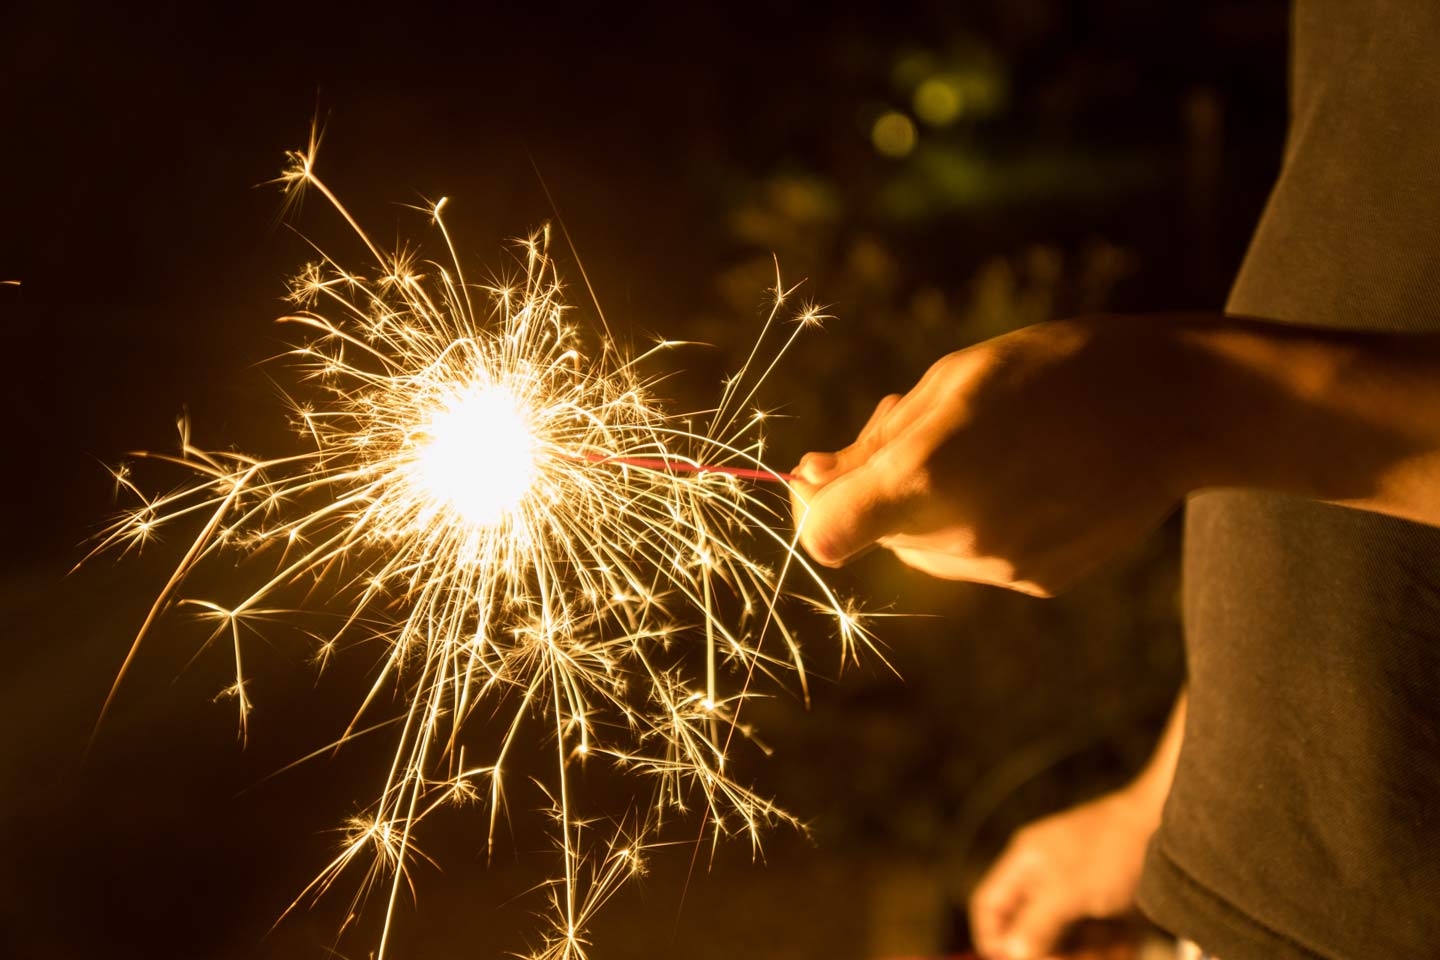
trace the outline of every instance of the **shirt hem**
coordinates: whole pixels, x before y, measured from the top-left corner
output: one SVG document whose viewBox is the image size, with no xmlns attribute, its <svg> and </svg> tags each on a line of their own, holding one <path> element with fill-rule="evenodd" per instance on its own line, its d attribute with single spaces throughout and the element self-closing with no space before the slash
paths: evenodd
<svg viewBox="0 0 1440 960">
<path fill-rule="evenodd" d="M 1256 957 L 1271 960 L 1340 960 L 1310 948 L 1252 916 L 1196 879 L 1161 849 L 1158 834 L 1147 851 L 1145 867 L 1137 897 L 1140 910 L 1155 923 L 1175 936 L 1192 940 L 1208 953 L 1224 960 L 1251 960 Z"/>
</svg>

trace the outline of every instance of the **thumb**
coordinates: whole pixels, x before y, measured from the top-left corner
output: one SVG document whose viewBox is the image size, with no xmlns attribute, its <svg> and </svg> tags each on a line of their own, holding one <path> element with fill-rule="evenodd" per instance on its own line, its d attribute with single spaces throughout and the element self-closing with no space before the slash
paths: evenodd
<svg viewBox="0 0 1440 960">
<path fill-rule="evenodd" d="M 901 495 L 889 477 L 870 461 L 819 487 L 802 482 L 796 485 L 800 503 L 797 510 L 800 543 L 817 562 L 827 566 L 841 565 L 880 539 L 898 530 L 909 507 L 908 498 Z"/>
</svg>

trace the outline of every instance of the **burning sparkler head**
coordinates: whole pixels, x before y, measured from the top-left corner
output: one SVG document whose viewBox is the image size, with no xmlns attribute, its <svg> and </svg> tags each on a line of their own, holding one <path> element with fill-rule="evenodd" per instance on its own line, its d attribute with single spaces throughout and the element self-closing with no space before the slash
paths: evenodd
<svg viewBox="0 0 1440 960">
<path fill-rule="evenodd" d="M 110 527 L 97 548 L 136 549 L 172 520 L 208 518 L 156 601 L 130 652 L 197 565 L 226 550 L 271 551 L 277 566 L 238 604 L 183 598 L 233 644 L 242 735 L 249 706 L 241 640 L 276 610 L 272 602 L 287 585 L 326 586 L 343 623 L 323 639 L 320 657 L 372 636 L 384 641 L 381 667 L 340 744 L 371 729 L 394 737 L 394 754 L 374 802 L 351 822 L 340 851 L 306 891 L 321 894 L 356 860 L 370 860 L 358 897 L 383 882 L 390 890 L 376 957 L 384 957 L 396 900 L 419 853 L 411 834 L 431 812 L 470 798 L 486 804 L 492 844 L 502 815 L 511 748 L 537 728 L 554 744 L 552 774 L 534 781 L 554 814 L 560 866 L 549 888 L 555 912 L 553 932 L 536 958 L 584 960 L 583 929 L 619 883 L 641 869 L 645 845 L 667 816 L 700 806 L 715 837 L 737 831 L 756 844 L 766 823 L 799 822 L 731 776 L 731 755 L 754 736 L 738 716 L 756 678 L 790 671 L 805 689 L 805 666 L 798 635 L 779 612 L 796 579 L 809 584 L 799 595 L 834 617 L 844 658 L 867 638 L 856 611 L 837 597 L 801 552 L 784 521 L 784 503 L 741 479 L 784 480 L 763 462 L 762 414 L 751 403 L 781 354 L 820 314 L 803 306 L 787 338 L 761 372 L 760 342 L 777 327 L 789 293 L 776 278 L 775 301 L 754 349 L 711 411 L 678 415 L 659 405 L 640 366 L 674 342 L 631 357 L 606 332 L 595 354 L 572 323 L 543 230 L 519 245 L 519 276 L 486 286 L 467 282 L 440 214 L 443 200 L 426 211 L 450 254 L 445 264 L 380 250 L 314 173 L 314 138 L 282 177 L 288 189 L 314 188 L 327 198 L 374 258 L 368 278 L 322 255 L 290 287 L 295 311 L 282 319 L 310 337 L 292 352 L 314 391 L 292 409 L 305 449 L 273 460 L 198 448 L 183 426 L 180 454 L 160 457 L 194 471 L 195 481 L 168 494 L 147 496 L 123 467 L 113 477 L 140 504 Z M 607 853 L 588 842 L 596 822 L 580 814 L 569 768 L 578 756 L 650 781 L 648 811 L 616 827 Z M 472 736 L 466 722 L 504 714 L 494 754 L 477 764 L 472 755 L 496 738 Z"/>
<path fill-rule="evenodd" d="M 535 436 L 529 413 L 506 386 L 479 381 L 461 386 L 437 402 L 416 432 L 413 478 L 424 495 L 441 502 L 452 520 L 470 527 L 490 527 L 510 513 L 532 489 L 537 473 Z"/>
</svg>

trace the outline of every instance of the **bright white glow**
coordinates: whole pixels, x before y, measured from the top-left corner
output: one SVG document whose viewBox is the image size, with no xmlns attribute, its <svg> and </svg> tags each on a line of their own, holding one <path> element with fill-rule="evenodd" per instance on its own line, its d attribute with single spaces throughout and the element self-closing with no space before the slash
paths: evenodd
<svg viewBox="0 0 1440 960">
<path fill-rule="evenodd" d="M 477 384 L 458 392 L 442 403 L 420 433 L 421 442 L 416 461 L 418 479 L 428 493 L 444 504 L 463 524 L 489 527 L 518 505 L 530 488 L 536 475 L 534 436 L 523 410 L 512 393 L 503 387 Z"/>
</svg>

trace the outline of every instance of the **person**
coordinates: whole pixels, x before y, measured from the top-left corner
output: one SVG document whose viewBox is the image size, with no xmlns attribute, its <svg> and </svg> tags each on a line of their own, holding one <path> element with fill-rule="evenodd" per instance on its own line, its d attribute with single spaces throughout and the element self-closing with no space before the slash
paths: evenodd
<svg viewBox="0 0 1440 960">
<path fill-rule="evenodd" d="M 885 398 L 849 446 L 806 456 L 796 470 L 795 509 L 801 545 L 820 563 L 839 565 L 876 545 L 925 573 L 1049 595 L 1082 578 L 1186 502 L 1183 605 L 1187 684 L 1153 760 L 1128 788 L 1022 829 L 976 888 L 969 905 L 976 944 L 986 956 L 1017 960 L 1051 955 L 1071 922 L 1141 909 L 1158 924 L 1221 960 L 1440 957 L 1440 474 L 1440 6 L 1423 0 L 1299 0 L 1293 5 L 1290 124 L 1282 168 L 1222 316 L 1086 317 L 1032 326 L 941 358 L 907 394 Z"/>
</svg>

